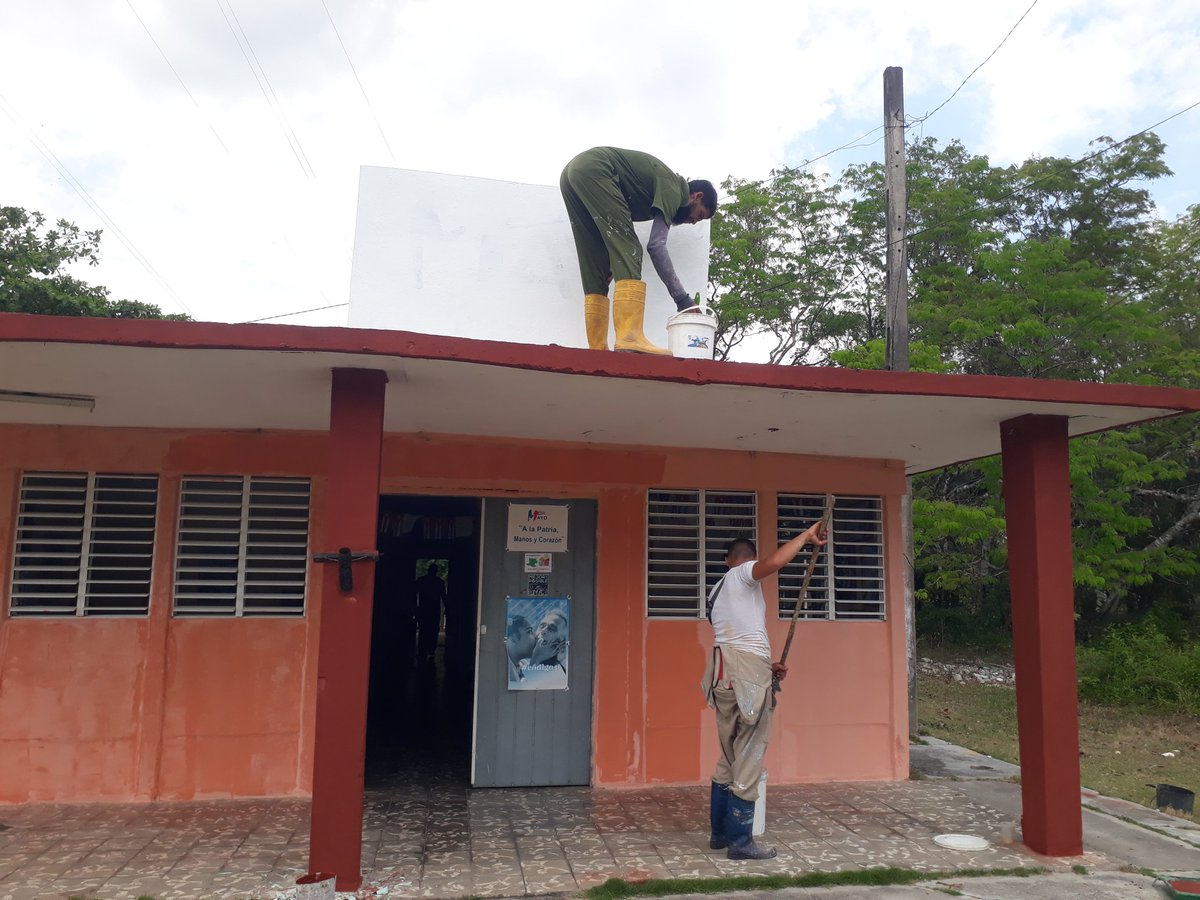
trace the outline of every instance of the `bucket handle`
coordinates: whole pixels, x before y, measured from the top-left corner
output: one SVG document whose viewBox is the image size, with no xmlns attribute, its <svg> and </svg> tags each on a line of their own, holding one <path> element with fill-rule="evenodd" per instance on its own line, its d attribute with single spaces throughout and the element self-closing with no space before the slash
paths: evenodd
<svg viewBox="0 0 1200 900">
<path fill-rule="evenodd" d="M 686 313 L 694 311 L 698 311 L 703 314 L 710 315 L 715 317 L 716 314 L 712 307 L 706 307 L 700 304 L 695 304 L 691 306 L 677 311 L 677 313 Z"/>
</svg>

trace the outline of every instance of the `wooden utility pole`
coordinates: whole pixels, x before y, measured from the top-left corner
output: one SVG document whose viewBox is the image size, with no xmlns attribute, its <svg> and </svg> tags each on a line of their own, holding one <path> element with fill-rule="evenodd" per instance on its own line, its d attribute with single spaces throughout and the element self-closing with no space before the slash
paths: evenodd
<svg viewBox="0 0 1200 900">
<path fill-rule="evenodd" d="M 907 276 L 905 126 L 902 67 L 887 67 L 884 73 L 884 108 L 886 203 L 886 368 L 895 371 L 909 371 L 909 334 L 907 308 Z M 912 481 L 910 477 L 901 504 L 901 535 L 905 558 L 903 569 L 909 723 L 910 733 L 917 733 L 915 592 L 912 520 Z"/>
<path fill-rule="evenodd" d="M 888 67 L 884 73 L 884 109 L 887 241 L 886 308 L 886 360 L 888 370 L 908 371 L 907 250 L 905 232 L 907 207 L 906 192 L 905 138 L 903 86 L 903 70 L 899 67 Z"/>
</svg>

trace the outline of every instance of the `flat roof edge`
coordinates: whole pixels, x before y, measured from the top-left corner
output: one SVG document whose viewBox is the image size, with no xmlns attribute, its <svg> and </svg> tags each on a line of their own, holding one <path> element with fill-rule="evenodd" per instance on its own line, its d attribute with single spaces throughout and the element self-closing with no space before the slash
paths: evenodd
<svg viewBox="0 0 1200 900">
<path fill-rule="evenodd" d="M 439 360 L 586 376 L 783 390 L 998 399 L 1149 408 L 1183 413 L 1200 411 L 1200 389 L 976 375 L 957 375 L 711 361 L 644 356 L 547 345 L 521 344 L 387 330 L 271 324 L 243 324 L 47 316 L 4 312 L 0 316 L 0 342 L 90 344 L 157 349 L 332 353 L 374 358 Z"/>
</svg>

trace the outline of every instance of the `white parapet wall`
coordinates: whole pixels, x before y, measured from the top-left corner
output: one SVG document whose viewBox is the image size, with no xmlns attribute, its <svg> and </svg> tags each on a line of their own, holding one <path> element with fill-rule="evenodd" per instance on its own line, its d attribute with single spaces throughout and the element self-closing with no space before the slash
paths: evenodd
<svg viewBox="0 0 1200 900">
<path fill-rule="evenodd" d="M 361 168 L 348 325 L 524 343 L 586 347 L 581 283 L 571 230 L 558 187 L 377 167 Z M 709 223 L 672 227 L 668 247 L 682 286 L 691 294 L 706 295 L 709 252 Z M 642 269 L 648 292 L 645 332 L 651 341 L 666 347 L 665 321 L 676 309 L 647 255 Z M 651 223 L 636 225 L 644 247 Z"/>
</svg>

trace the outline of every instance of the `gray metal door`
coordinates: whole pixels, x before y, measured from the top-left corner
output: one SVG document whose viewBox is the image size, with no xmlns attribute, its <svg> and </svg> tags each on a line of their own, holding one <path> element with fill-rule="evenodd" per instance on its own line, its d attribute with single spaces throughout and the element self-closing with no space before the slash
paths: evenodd
<svg viewBox="0 0 1200 900">
<path fill-rule="evenodd" d="M 484 500 L 483 517 L 481 587 L 475 699 L 476 707 L 471 784 L 478 787 L 574 785 L 590 785 L 595 612 L 594 607 L 596 502 L 589 500 L 549 500 L 538 498 L 510 500 Z M 565 598 L 568 639 L 565 676 L 543 664 L 530 682 L 516 676 L 531 670 L 512 665 L 505 641 L 510 598 L 536 598 L 543 593 L 548 598 Z M 568 551 L 551 553 L 550 572 L 528 572 L 527 553 L 506 550 L 509 504 L 567 506 Z M 548 612 L 544 620 L 555 626 L 554 602 L 516 600 L 512 609 Z M 510 677 L 515 685 L 546 684 L 550 689 L 510 689 Z M 543 675 L 562 681 L 536 681 Z M 535 631 L 541 622 L 528 622 Z M 535 651 L 533 661 L 544 655 Z"/>
</svg>

